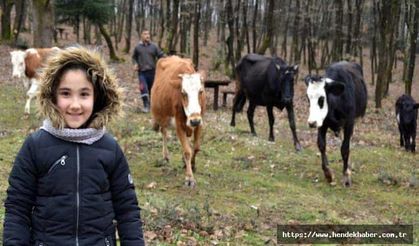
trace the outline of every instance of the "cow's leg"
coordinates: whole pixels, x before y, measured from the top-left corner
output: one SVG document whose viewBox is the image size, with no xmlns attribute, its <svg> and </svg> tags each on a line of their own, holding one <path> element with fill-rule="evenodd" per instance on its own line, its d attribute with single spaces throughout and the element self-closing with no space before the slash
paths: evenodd
<svg viewBox="0 0 419 246">
<path fill-rule="evenodd" d="M 411 141 L 411 151 L 414 152 L 415 152 L 416 144 L 416 140 L 415 142 L 416 136 L 416 131 L 414 130 L 412 134 Z"/>
<path fill-rule="evenodd" d="M 274 121 L 275 121 L 273 113 L 273 106 L 267 106 L 266 108 L 267 110 L 269 122 L 269 141 L 274 141 L 274 136 L 273 129 Z"/>
<path fill-rule="evenodd" d="M 32 97 L 33 96 L 28 95 L 25 105 L 25 106 L 24 110 L 25 114 L 30 114 L 30 104 Z"/>
<path fill-rule="evenodd" d="M 232 117 L 231 121 L 230 126 L 235 126 L 235 116 L 236 112 L 240 112 L 244 105 L 243 105 L 242 101 L 246 102 L 245 101 L 245 98 L 244 93 L 240 90 L 239 90 L 234 97 L 233 102 L 232 113 Z"/>
<path fill-rule="evenodd" d="M 162 134 L 163 140 L 163 149 L 162 151 L 164 160 L 168 162 L 169 162 L 169 153 L 167 145 L 168 140 L 168 136 L 167 129 L 166 127 L 161 127 L 161 129 L 160 129 Z"/>
<path fill-rule="evenodd" d="M 333 172 L 329 169 L 328 164 L 328 160 L 326 154 L 326 135 L 327 129 L 326 127 L 322 127 L 318 129 L 318 137 L 317 141 L 318 147 L 321 153 L 322 163 L 322 167 L 326 180 L 330 183 L 332 183 L 334 178 L 333 177 Z"/>
<path fill-rule="evenodd" d="M 38 83 L 36 79 L 31 79 L 31 85 L 27 93 L 27 100 L 25 106 L 25 113 L 30 114 L 30 105 L 31 101 L 36 95 L 38 88 Z"/>
<path fill-rule="evenodd" d="M 22 78 L 25 90 L 28 90 L 30 85 L 30 80 L 25 76 Z"/>
<path fill-rule="evenodd" d="M 403 131 L 401 126 L 399 123 L 398 127 L 400 135 L 400 146 L 403 147 L 404 145 L 404 140 Z"/>
<path fill-rule="evenodd" d="M 352 123 L 344 127 L 344 137 L 341 148 L 341 154 L 343 162 L 343 175 L 344 177 L 343 182 L 346 187 L 350 187 L 351 185 L 351 167 L 349 163 L 350 145 L 350 140 L 353 133 L 353 129 L 354 127 L 353 123 Z"/>
<path fill-rule="evenodd" d="M 186 170 L 185 185 L 189 187 L 195 187 L 196 183 L 196 182 L 194 178 L 192 169 L 191 164 L 192 151 L 187 138 L 185 130 L 178 126 L 177 128 L 176 126 L 176 132 L 179 140 L 182 146 L 183 152 L 183 158 L 186 165 Z"/>
<path fill-rule="evenodd" d="M 195 159 L 197 154 L 200 150 L 200 143 L 201 139 L 200 138 L 202 130 L 202 126 L 199 126 L 195 128 L 194 133 L 194 148 L 191 162 L 192 166 L 192 171 L 195 172 L 196 172 Z"/>
<path fill-rule="evenodd" d="M 404 146 L 406 151 L 409 151 L 410 149 L 410 134 L 407 134 L 405 130 L 403 135 L 404 139 Z"/>
<path fill-rule="evenodd" d="M 253 117 L 254 117 L 254 113 L 256 106 L 257 105 L 249 101 L 249 106 L 247 112 L 248 121 L 251 129 L 251 133 L 255 136 L 257 135 L 255 131 Z"/>
<path fill-rule="evenodd" d="M 295 117 L 294 113 L 293 104 L 291 103 L 286 106 L 288 119 L 290 128 L 292 133 L 294 145 L 296 151 L 301 151 L 301 149 L 302 149 L 297 136 L 296 131 Z"/>
</svg>

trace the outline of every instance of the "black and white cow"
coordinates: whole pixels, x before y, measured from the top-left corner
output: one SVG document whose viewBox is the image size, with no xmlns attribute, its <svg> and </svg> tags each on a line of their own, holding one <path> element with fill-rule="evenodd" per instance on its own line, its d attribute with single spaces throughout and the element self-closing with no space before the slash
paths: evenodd
<svg viewBox="0 0 419 246">
<path fill-rule="evenodd" d="M 256 136 L 253 119 L 255 109 L 257 105 L 266 106 L 269 120 L 269 140 L 274 141 L 273 125 L 274 121 L 273 108 L 274 106 L 282 110 L 285 108 L 287 109 L 289 124 L 292 132 L 294 144 L 297 151 L 301 150 L 301 146 L 298 140 L 296 133 L 295 119 L 293 106 L 294 86 L 294 79 L 295 75 L 298 71 L 298 65 L 288 66 L 281 58 L 275 57 L 267 57 L 256 54 L 248 54 L 241 59 L 236 67 L 236 72 L 238 83 L 238 89 L 235 96 L 231 123 L 230 126 L 235 126 L 235 113 L 241 111 L 247 98 L 249 101 L 249 106 L 247 111 L 247 115 L 252 134 Z"/>
<path fill-rule="evenodd" d="M 395 105 L 396 111 L 396 117 L 399 130 L 400 134 L 400 146 L 404 146 L 407 151 L 415 152 L 416 143 L 415 145 L 417 125 L 417 121 L 419 104 L 415 102 L 415 101 L 411 96 L 407 95 L 401 95 L 397 100 Z"/>
<path fill-rule="evenodd" d="M 350 141 L 353 131 L 356 117 L 361 117 L 365 114 L 367 103 L 367 91 L 363 76 L 362 68 L 359 64 L 343 61 L 331 65 L 326 69 L 326 73 L 324 77 L 314 76 L 307 76 L 305 80 L 307 87 L 307 94 L 310 106 L 308 121 L 309 126 L 313 128 L 318 128 L 318 136 L 317 141 L 318 147 L 321 153 L 323 172 L 328 182 L 332 183 L 334 178 L 333 173 L 328 166 L 328 160 L 326 154 L 326 133 L 329 128 L 337 134 L 343 127 L 344 137 L 341 148 L 341 152 L 343 163 L 343 168 L 344 182 L 345 186 L 351 186 L 351 168 L 348 162 L 350 150 Z"/>
</svg>

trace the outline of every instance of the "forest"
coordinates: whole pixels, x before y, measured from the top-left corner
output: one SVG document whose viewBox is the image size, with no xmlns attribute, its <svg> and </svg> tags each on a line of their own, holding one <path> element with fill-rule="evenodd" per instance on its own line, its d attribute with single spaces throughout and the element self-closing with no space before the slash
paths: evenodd
<svg viewBox="0 0 419 246">
<path fill-rule="evenodd" d="M 419 43 L 419 0 L 167 0 L 0 0 L 0 178 L 0 241 L 2 241 L 5 210 L 3 205 L 7 195 L 8 178 L 17 154 L 26 136 L 39 128 L 42 120 L 37 113 L 24 114 L 26 91 L 20 79 L 13 78 L 9 52 L 31 48 L 69 47 L 78 44 L 100 51 L 114 71 L 124 91 L 124 115 L 107 129 L 118 141 L 129 162 L 141 211 L 145 239 L 148 245 L 278 245 L 277 225 L 338 224 L 413 225 L 413 243 L 418 244 L 419 160 L 417 153 L 409 153 L 400 146 L 395 109 L 396 99 L 403 94 L 410 95 L 419 103 Z M 173 129 L 169 141 L 171 163 L 165 163 L 161 156 L 162 136 L 152 130 L 151 114 L 140 113 L 141 104 L 137 75 L 132 69 L 132 53 L 140 39 L 142 30 L 150 30 L 152 40 L 168 55 L 176 55 L 192 59 L 196 69 L 205 71 L 208 80 L 228 81 L 229 85 L 221 88 L 219 92 L 206 87 L 207 104 L 201 150 L 197 156 L 197 188 L 191 189 L 183 186 L 184 175 L 182 149 Z M 321 156 L 317 144 L 317 131 L 308 126 L 309 106 L 304 78 L 308 75 L 322 75 L 331 64 L 343 60 L 361 64 L 368 92 L 368 100 L 365 116 L 357 120 L 350 146 L 353 184 L 349 189 L 339 182 L 343 180 L 341 152 L 342 136 L 328 131 L 327 148 L 331 168 L 335 173 L 337 183 L 330 184 L 325 180 L 321 167 Z M 268 118 L 264 107 L 258 107 L 255 113 L 256 136 L 250 134 L 246 111 L 237 114 L 237 126 L 229 126 L 234 98 L 227 93 L 235 92 L 235 68 L 242 57 L 250 52 L 270 57 L 280 57 L 290 65 L 299 65 L 294 82 L 294 105 L 297 133 L 303 150 L 295 152 L 286 111 L 274 110 L 276 120 L 274 124 L 275 142 L 268 141 Z M 217 93 L 225 93 L 227 103 L 223 106 Z M 213 108 L 214 100 L 221 106 L 217 109 Z M 30 112 L 37 112 L 35 103 Z"/>
<path fill-rule="evenodd" d="M 232 71 L 243 53 L 255 53 L 279 56 L 292 64 L 302 64 L 307 65 L 309 73 L 317 73 L 332 61 L 347 60 L 358 61 L 362 66 L 365 59 L 370 59 L 371 65 L 365 72 L 371 74 L 371 83 L 375 85 L 375 107 L 380 108 L 382 98 L 388 94 L 388 86 L 392 81 L 392 71 L 397 65 L 397 58 L 403 61 L 403 79 L 406 94 L 411 94 L 417 47 L 419 13 L 417 0 L 387 0 L 383 1 L 347 0 L 326 1 L 322 0 L 282 0 L 278 1 L 270 0 L 199 0 L 195 1 L 163 0 L 123 0 L 119 1 L 95 0 L 91 1 L 67 0 L 45 1 L 4 0 L 0 2 L 2 7 L 1 24 L 1 41 L 16 45 L 23 43 L 27 47 L 50 47 L 57 43 L 60 25 L 67 25 L 76 36 L 76 42 L 80 43 L 100 45 L 105 40 L 111 60 L 119 60 L 116 51 L 128 53 L 131 48 L 131 36 L 140 36 L 141 30 L 145 28 L 150 30 L 155 41 L 169 54 L 181 54 L 192 58 L 195 64 L 199 64 L 200 56 L 200 49 L 206 49 L 211 33 L 218 45 L 216 61 L 212 60 L 215 69 L 222 65 L 229 76 L 233 76 Z M 21 32 L 33 32 L 33 40 L 19 40 Z M 368 55 L 364 56 L 364 49 L 368 49 Z M 13 9 L 15 13 L 13 20 L 11 14 Z"/>
</svg>

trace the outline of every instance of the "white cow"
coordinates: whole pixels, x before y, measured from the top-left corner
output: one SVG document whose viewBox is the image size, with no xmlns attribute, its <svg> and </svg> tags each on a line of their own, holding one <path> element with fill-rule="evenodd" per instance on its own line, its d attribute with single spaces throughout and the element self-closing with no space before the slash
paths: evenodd
<svg viewBox="0 0 419 246">
<path fill-rule="evenodd" d="M 25 106 L 25 113 L 30 114 L 30 103 L 32 99 L 36 97 L 39 85 L 39 69 L 45 61 L 48 56 L 52 53 L 61 50 L 54 46 L 53 48 L 44 48 L 36 49 L 32 48 L 24 51 L 14 51 L 10 52 L 12 65 L 13 65 L 12 76 L 14 78 L 21 78 L 23 81 L 25 89 L 28 89 L 27 93 L 27 98 Z"/>
</svg>

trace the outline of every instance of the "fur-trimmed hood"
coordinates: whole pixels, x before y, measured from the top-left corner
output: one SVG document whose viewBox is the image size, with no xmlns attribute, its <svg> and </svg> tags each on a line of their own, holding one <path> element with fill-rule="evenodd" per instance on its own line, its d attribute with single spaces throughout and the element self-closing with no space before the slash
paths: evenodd
<svg viewBox="0 0 419 246">
<path fill-rule="evenodd" d="M 121 114 L 122 108 L 122 90 L 118 85 L 116 77 L 108 67 L 101 55 L 96 52 L 83 47 L 69 47 L 57 53 L 49 58 L 41 76 L 41 80 L 38 99 L 40 114 L 52 122 L 53 127 L 60 129 L 65 127 L 65 122 L 58 109 L 55 103 L 56 97 L 55 92 L 64 69 L 70 65 L 81 65 L 87 67 L 87 72 L 88 80 L 93 82 L 95 93 L 99 94 L 95 96 L 95 108 L 88 122 L 87 127 L 99 129 L 104 127 L 112 120 Z M 100 104 L 96 107 L 96 102 L 100 100 Z M 102 96 L 99 100 L 96 96 Z"/>
</svg>

